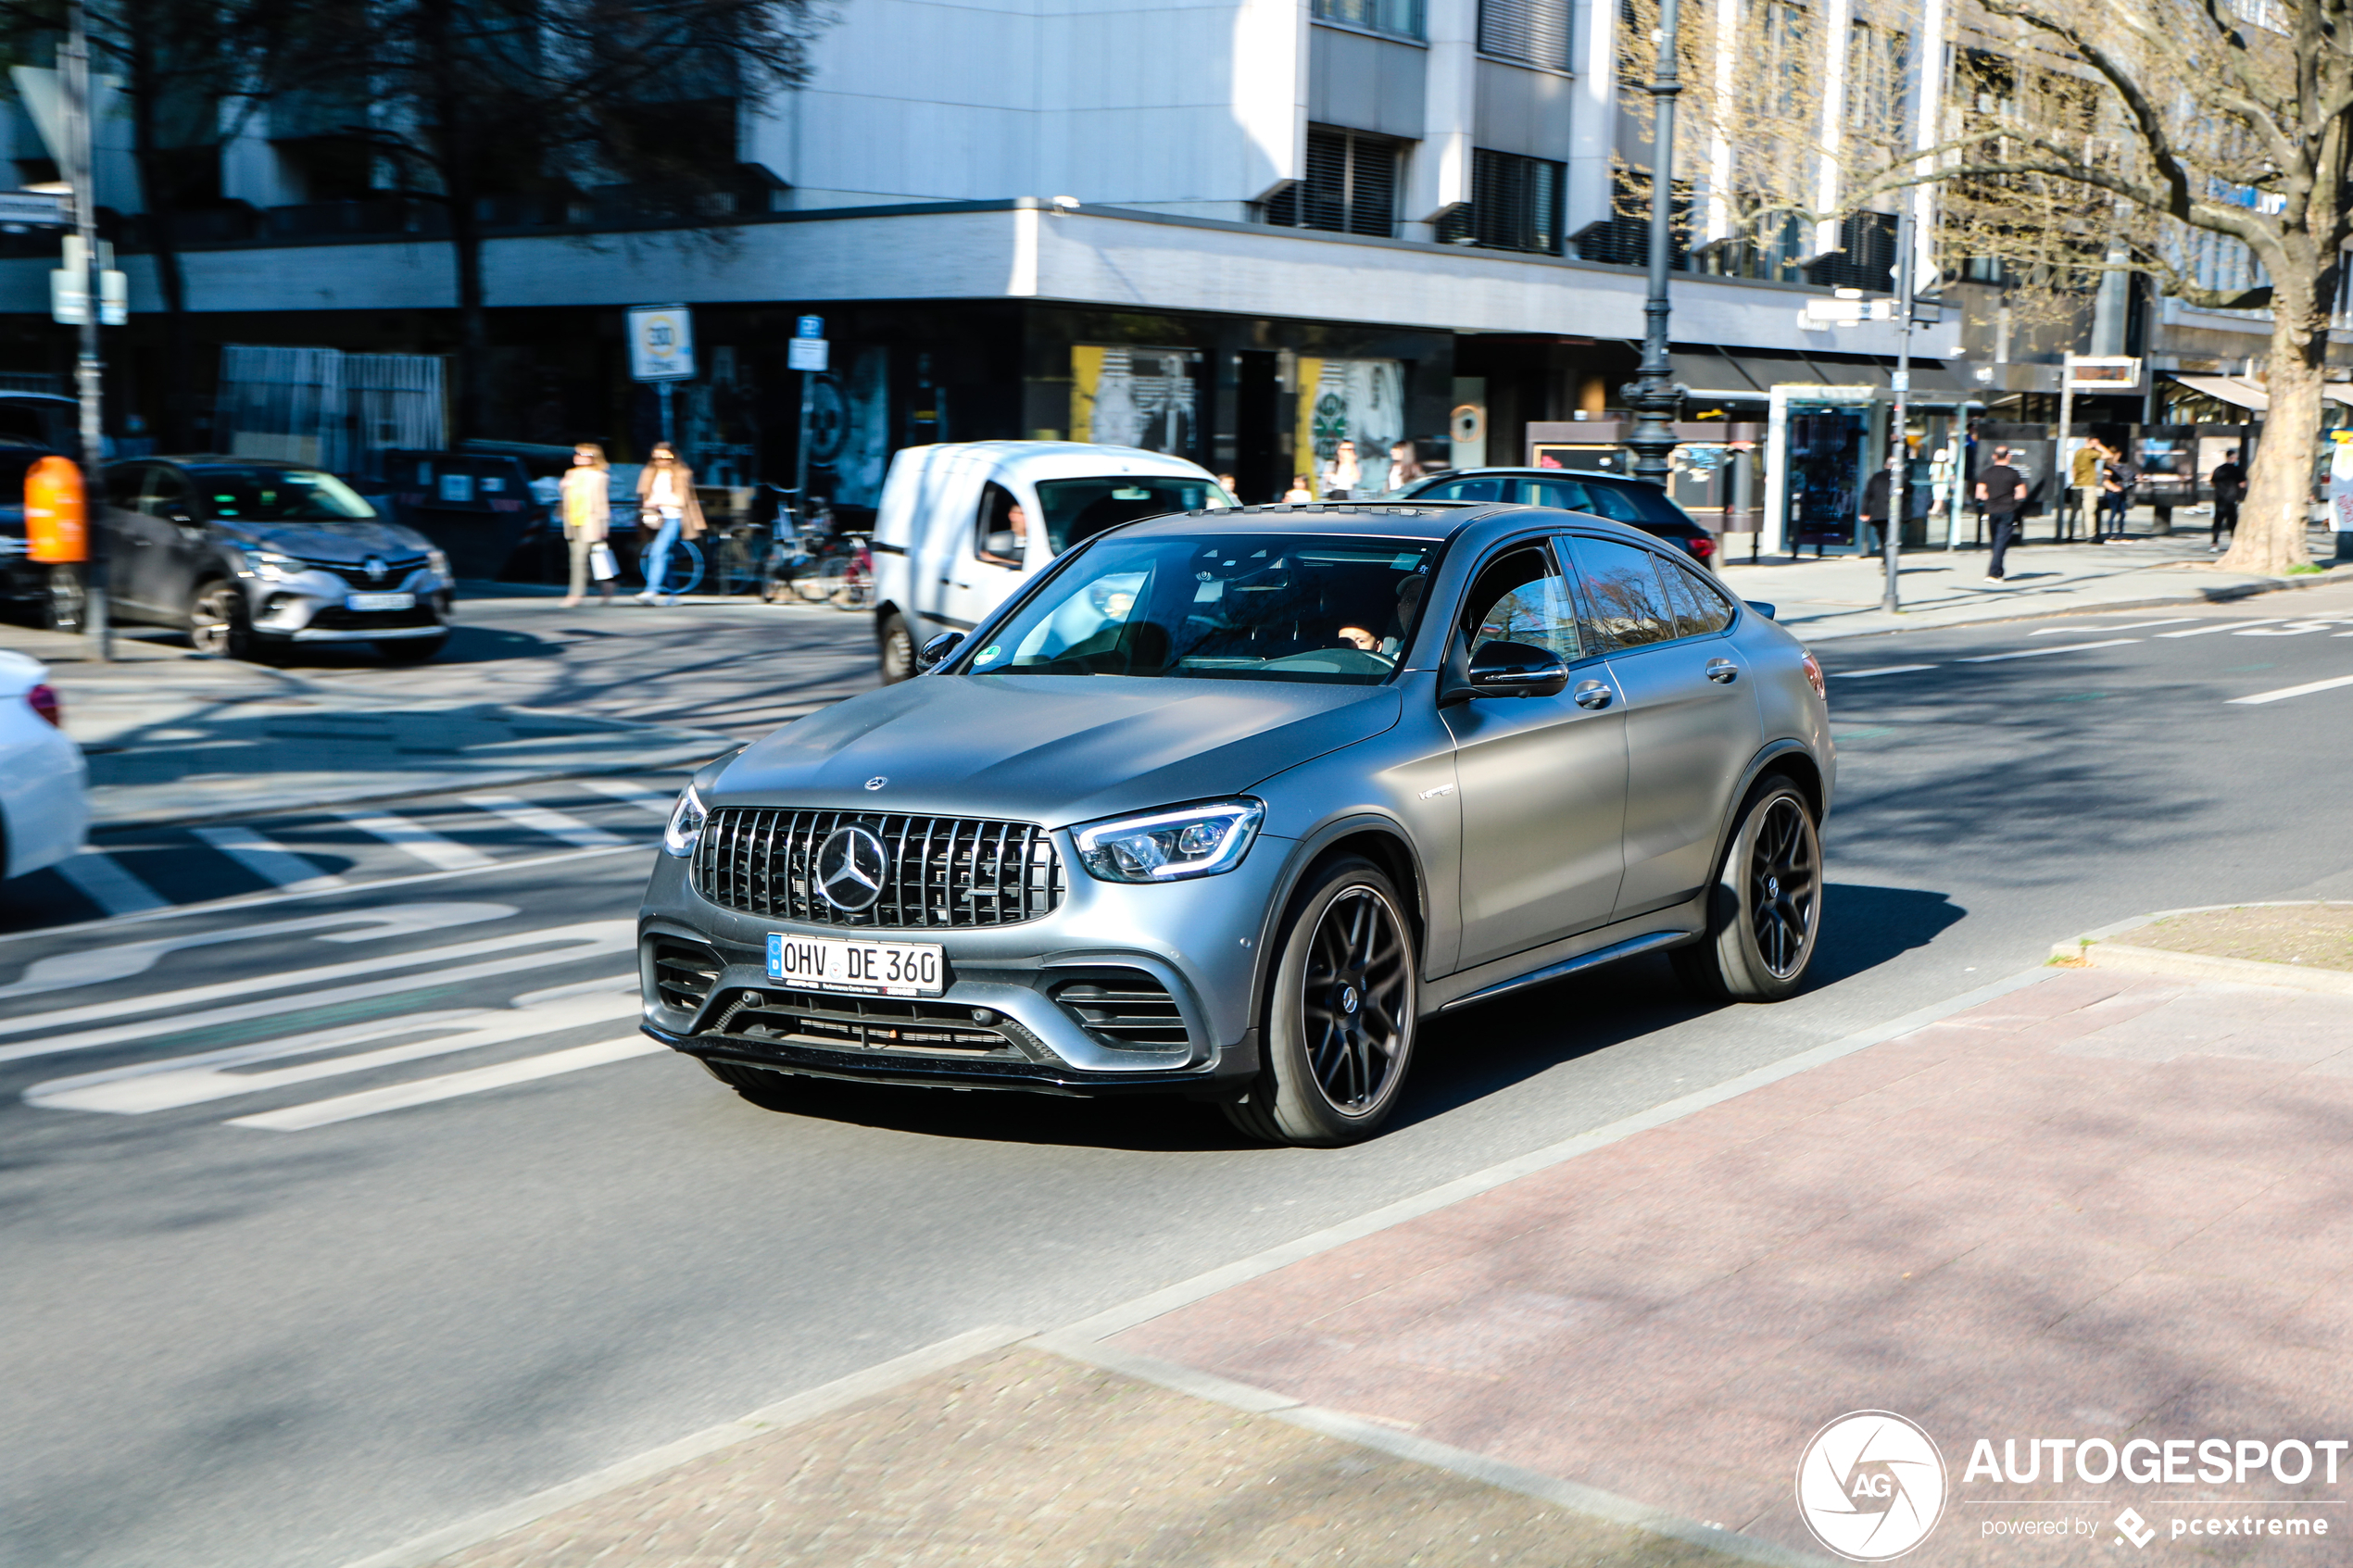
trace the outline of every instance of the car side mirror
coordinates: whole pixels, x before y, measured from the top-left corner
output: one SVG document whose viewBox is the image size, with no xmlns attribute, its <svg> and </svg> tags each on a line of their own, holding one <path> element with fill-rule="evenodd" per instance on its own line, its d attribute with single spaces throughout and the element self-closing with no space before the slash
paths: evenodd
<svg viewBox="0 0 2353 1568">
<path fill-rule="evenodd" d="M 1567 687 L 1570 674 L 1565 662 L 1549 650 L 1527 645 L 1498 641 L 1483 645 L 1465 665 L 1457 653 L 1441 696 L 1441 705 L 1470 698 L 1557 695 Z"/>
<path fill-rule="evenodd" d="M 1019 560 L 1023 556 L 1020 536 L 1008 529 L 989 533 L 985 538 L 984 548 L 989 555 Z"/>
<path fill-rule="evenodd" d="M 963 633 L 947 632 L 925 640 L 915 653 L 915 663 L 919 671 L 927 671 L 945 661 L 963 641 Z"/>
<path fill-rule="evenodd" d="M 1777 608 L 1774 604 L 1761 601 L 1746 601 L 1747 608 L 1756 612 L 1768 621 L 1777 620 Z"/>
</svg>

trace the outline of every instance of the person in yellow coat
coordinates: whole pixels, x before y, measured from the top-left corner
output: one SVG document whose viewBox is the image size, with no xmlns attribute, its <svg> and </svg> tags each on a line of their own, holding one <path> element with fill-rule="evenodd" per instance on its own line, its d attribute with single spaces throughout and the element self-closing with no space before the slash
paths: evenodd
<svg viewBox="0 0 2353 1568">
<path fill-rule="evenodd" d="M 592 575 L 601 590 L 603 602 L 610 603 L 615 592 L 610 570 L 600 575 L 594 573 L 595 551 L 608 541 L 610 527 L 610 466 L 599 445 L 583 442 L 574 447 L 572 466 L 561 478 L 560 498 L 560 516 L 570 558 L 569 593 L 563 603 L 567 608 L 580 605 Z"/>
</svg>

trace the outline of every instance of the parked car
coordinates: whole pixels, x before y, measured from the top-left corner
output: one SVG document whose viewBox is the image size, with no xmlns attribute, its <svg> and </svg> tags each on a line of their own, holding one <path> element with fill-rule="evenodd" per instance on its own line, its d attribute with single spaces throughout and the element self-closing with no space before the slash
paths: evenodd
<svg viewBox="0 0 2353 1568">
<path fill-rule="evenodd" d="M 0 649 L 0 879 L 16 877 L 70 858 L 83 847 L 89 814 L 86 795 L 86 765 L 80 748 L 64 732 L 58 696 L 46 681 L 47 669 L 38 661 L 21 653 Z"/>
<path fill-rule="evenodd" d="M 996 441 L 910 447 L 897 453 L 886 478 L 871 544 L 875 562 L 875 622 L 883 680 L 889 684 L 912 676 L 916 646 L 943 631 L 970 629 L 1065 550 L 1107 527 L 1163 513 L 1233 503 L 1208 472 L 1186 459 L 1136 448 L 1065 442 Z"/>
<path fill-rule="evenodd" d="M 640 917 L 644 1028 L 761 1105 L 793 1105 L 797 1075 L 1085 1095 L 1162 1093 L 1218 1101 L 1250 1135 L 1307 1146 L 1366 1137 L 1396 1106 L 1421 1020 L 1608 961 L 1663 948 L 1702 996 L 1754 1001 L 1783 999 L 1803 985 L 1820 933 L 1821 824 L 1836 778 L 1819 667 L 1795 638 L 1647 533 L 1586 515 L 1516 507 L 1422 502 L 1199 510 L 1124 526 L 1074 547 L 967 634 L 943 633 L 921 651 L 928 672 L 814 713 L 700 771 L 676 803 Z"/>
<path fill-rule="evenodd" d="M 1622 522 L 1679 546 L 1693 559 L 1713 571 L 1717 563 L 1718 541 L 1655 484 L 1620 474 L 1553 469 L 1484 468 L 1452 471 L 1419 482 L 1399 493 L 1404 498 L 1507 502 L 1579 511 Z"/>
<path fill-rule="evenodd" d="M 419 533 L 379 517 L 373 507 L 333 474 L 289 465 L 220 456 L 195 456 L 117 462 L 104 471 L 96 521 L 105 533 L 109 600 L 115 619 L 185 628 L 199 651 L 237 659 L 260 658 L 296 644 L 369 642 L 389 661 L 420 662 L 435 655 L 448 637 L 454 581 L 447 558 Z"/>
<path fill-rule="evenodd" d="M 551 509 L 535 494 L 524 460 L 510 453 L 392 449 L 376 457 L 394 520 L 422 535 L 454 562 L 455 571 L 470 579 L 499 579 L 528 538 L 546 532 Z"/>
</svg>

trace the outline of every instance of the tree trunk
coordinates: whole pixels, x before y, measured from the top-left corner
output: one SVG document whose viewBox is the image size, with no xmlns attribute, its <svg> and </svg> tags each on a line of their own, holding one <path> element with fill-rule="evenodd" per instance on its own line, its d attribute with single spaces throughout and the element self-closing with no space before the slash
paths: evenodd
<svg viewBox="0 0 2353 1568">
<path fill-rule="evenodd" d="M 2218 564 L 2230 571 L 2278 576 L 2309 560 L 2305 537 L 2321 420 L 2329 314 L 2316 289 L 2288 285 L 2288 280 L 2275 276 L 2271 351 L 2266 378 L 2268 404 L 2260 444 L 2232 547 Z"/>
</svg>

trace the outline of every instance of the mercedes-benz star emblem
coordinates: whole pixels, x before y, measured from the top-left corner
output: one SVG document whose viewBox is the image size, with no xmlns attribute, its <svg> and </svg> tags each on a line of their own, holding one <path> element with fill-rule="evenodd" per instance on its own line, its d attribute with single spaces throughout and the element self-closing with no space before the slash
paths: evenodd
<svg viewBox="0 0 2353 1568">
<path fill-rule="evenodd" d="M 864 788 L 869 791 L 877 791 L 885 787 L 887 783 L 887 776 L 877 775 L 865 782 Z"/>
<path fill-rule="evenodd" d="M 852 914 L 871 908 L 881 896 L 888 867 L 887 850 L 878 835 L 864 826 L 852 825 L 837 829 L 820 844 L 814 863 L 818 892 L 835 908 Z"/>
<path fill-rule="evenodd" d="M 388 570 L 386 562 L 380 557 L 371 556 L 365 558 L 364 566 L 367 575 L 371 582 L 381 582 L 386 574 Z"/>
</svg>

